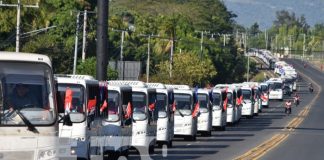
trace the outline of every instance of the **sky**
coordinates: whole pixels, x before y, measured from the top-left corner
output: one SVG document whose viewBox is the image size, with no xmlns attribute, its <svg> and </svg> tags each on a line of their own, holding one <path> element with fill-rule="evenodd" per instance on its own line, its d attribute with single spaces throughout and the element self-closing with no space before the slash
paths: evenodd
<svg viewBox="0 0 324 160">
<path fill-rule="evenodd" d="M 271 28 L 272 24 L 276 17 L 276 11 L 287 10 L 291 12 L 295 12 L 296 16 L 299 17 L 302 15 L 305 15 L 307 23 L 312 26 L 317 23 L 324 23 L 324 0 L 223 0 L 227 7 L 229 11 L 231 11 L 239 17 L 235 18 L 237 22 L 245 27 L 249 27 L 256 22 L 258 23 L 261 29 Z"/>
</svg>

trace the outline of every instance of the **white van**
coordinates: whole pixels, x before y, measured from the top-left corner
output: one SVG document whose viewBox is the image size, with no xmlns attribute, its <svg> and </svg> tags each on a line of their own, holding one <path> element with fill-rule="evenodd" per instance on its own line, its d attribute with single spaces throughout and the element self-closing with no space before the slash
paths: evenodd
<svg viewBox="0 0 324 160">
<path fill-rule="evenodd" d="M 236 92 L 235 88 L 231 85 L 223 84 L 219 84 L 215 86 L 215 89 L 225 90 L 226 92 L 227 97 L 225 103 L 226 101 L 225 105 L 227 112 L 227 116 L 226 122 L 230 124 L 233 124 L 238 121 L 240 117 L 239 116 L 240 108 L 242 107 L 236 107 L 236 102 L 235 104 L 236 96 Z"/>
<path fill-rule="evenodd" d="M 279 100 L 283 101 L 283 81 L 279 78 L 272 78 L 267 81 L 267 82 L 269 85 L 269 99 L 272 100 Z"/>
<path fill-rule="evenodd" d="M 262 108 L 260 94 L 261 96 L 261 93 L 260 86 L 258 82 L 244 82 L 243 84 L 249 85 L 254 92 L 253 99 L 254 103 L 253 107 L 254 105 L 254 115 L 257 116 L 260 111 L 261 113 Z"/>
<path fill-rule="evenodd" d="M 199 102 L 200 114 L 198 115 L 197 130 L 199 133 L 200 131 L 203 136 L 211 136 L 212 126 L 212 108 L 210 100 L 209 90 L 205 89 L 198 89 L 197 94 L 197 101 Z"/>
<path fill-rule="evenodd" d="M 249 86 L 242 86 L 241 89 L 243 98 L 243 102 L 242 115 L 247 117 L 248 118 L 253 118 L 254 112 L 254 90 Z"/>
<path fill-rule="evenodd" d="M 132 89 L 129 85 L 124 85 L 119 86 L 109 85 L 108 82 L 100 82 L 100 96 L 102 104 L 100 108 L 101 121 L 102 127 L 100 134 L 103 138 L 104 142 L 102 146 L 102 150 L 104 154 L 108 154 L 108 157 L 117 157 L 120 155 L 125 155 L 127 156 L 132 135 L 132 125 L 131 121 L 126 119 L 125 115 L 127 107 L 131 107 L 132 101 Z"/>
<path fill-rule="evenodd" d="M 220 128 L 221 130 L 225 130 L 226 126 L 227 114 L 227 108 L 223 106 L 225 101 L 227 97 L 227 93 L 223 90 L 214 88 L 212 91 L 212 98 L 213 96 L 212 103 L 212 126 L 216 128 Z"/>
<path fill-rule="evenodd" d="M 0 52 L 0 107 L 1 111 L 0 136 L 0 151 L 1 159 L 7 160 L 10 159 L 24 159 L 35 160 L 58 159 L 58 136 L 57 109 L 55 84 L 52 69 L 51 61 L 47 56 L 38 54 L 17 53 L 9 52 Z M 18 96 L 25 95 L 24 102 Z M 24 92 L 23 94 L 17 92 Z"/>
<path fill-rule="evenodd" d="M 156 89 L 152 88 L 148 88 L 144 82 L 138 81 L 121 81 L 115 80 L 117 81 L 108 81 L 108 85 L 128 85 L 132 87 L 132 115 L 130 120 L 132 120 L 132 136 L 130 145 L 138 150 L 144 150 L 150 153 L 154 153 L 154 147 L 156 143 L 157 122 L 158 118 L 158 111 L 155 107 L 156 103 Z"/>
<path fill-rule="evenodd" d="M 196 140 L 197 130 L 197 116 L 193 116 L 194 106 L 195 105 L 193 95 L 194 97 L 193 92 L 188 85 L 166 85 L 167 88 L 172 88 L 174 93 L 174 101 L 176 109 L 174 117 L 174 135 L 177 136 L 183 136 L 188 140 Z"/>
<path fill-rule="evenodd" d="M 145 83 L 147 84 L 149 88 L 155 88 L 156 90 L 156 100 L 157 98 L 156 105 L 156 110 L 158 110 L 158 115 L 157 126 L 157 136 L 156 140 L 159 145 L 165 144 L 169 147 L 172 147 L 172 142 L 174 135 L 174 113 L 173 109 L 174 105 L 174 98 L 173 89 L 169 88 L 166 88 L 164 84 L 160 83 Z"/>
<path fill-rule="evenodd" d="M 64 121 L 59 121 L 59 137 L 71 139 L 70 143 L 71 150 L 61 153 L 60 157 L 74 157 L 86 159 L 90 159 L 90 139 L 91 133 L 89 132 L 90 128 L 91 119 L 89 118 L 92 114 L 88 107 L 95 107 L 97 102 L 96 98 L 99 90 L 99 82 L 90 76 L 84 75 L 56 75 L 58 90 L 58 107 L 59 113 L 61 117 L 69 116 L 72 123 L 70 125 Z M 67 93 L 70 89 L 72 95 L 69 104 L 71 105 L 67 106 Z M 95 106 L 89 106 L 91 102 L 89 102 L 95 100 Z"/>
</svg>

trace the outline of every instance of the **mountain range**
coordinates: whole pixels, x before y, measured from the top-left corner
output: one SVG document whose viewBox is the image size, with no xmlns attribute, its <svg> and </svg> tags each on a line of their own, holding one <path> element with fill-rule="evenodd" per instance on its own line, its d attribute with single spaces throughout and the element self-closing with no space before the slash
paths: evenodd
<svg viewBox="0 0 324 160">
<path fill-rule="evenodd" d="M 242 25 L 245 27 L 249 27 L 256 22 L 258 23 L 261 29 L 271 28 L 273 22 L 276 18 L 276 11 L 285 10 L 295 13 L 298 18 L 302 15 L 305 15 L 308 25 L 312 26 L 317 23 L 324 23 L 324 17 L 323 19 L 324 11 L 324 0 L 223 0 L 229 11 L 231 11 L 237 15 L 237 18 L 235 18 L 238 24 Z"/>
</svg>

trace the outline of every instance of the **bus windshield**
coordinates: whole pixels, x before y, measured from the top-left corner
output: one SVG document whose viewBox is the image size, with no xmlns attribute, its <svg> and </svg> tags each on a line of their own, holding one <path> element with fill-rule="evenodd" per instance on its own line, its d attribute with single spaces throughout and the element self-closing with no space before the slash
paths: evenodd
<svg viewBox="0 0 324 160">
<path fill-rule="evenodd" d="M 70 111 L 73 112 L 85 113 L 84 112 L 84 88 L 82 85 L 76 84 L 58 84 L 58 91 L 62 102 L 64 103 L 65 95 L 65 93 L 68 88 L 72 90 L 72 106 L 70 107 Z M 59 108 L 59 111 L 63 113 L 64 113 L 64 108 Z M 61 106 L 64 107 L 64 106 L 65 105 Z"/>
<path fill-rule="evenodd" d="M 282 83 L 276 82 L 272 83 L 270 83 L 269 88 L 272 90 L 282 89 Z"/>
<path fill-rule="evenodd" d="M 207 108 L 208 106 L 208 99 L 209 101 L 208 97 L 209 99 L 208 95 L 204 94 L 198 94 L 199 107 L 202 108 Z"/>
<path fill-rule="evenodd" d="M 264 92 L 268 92 L 268 86 L 266 85 L 261 85 L 261 91 Z"/>
<path fill-rule="evenodd" d="M 145 120 L 146 118 L 146 111 L 147 105 L 146 94 L 141 92 L 134 92 L 132 93 L 133 109 L 134 109 L 133 114 L 133 118 L 136 120 Z"/>
<path fill-rule="evenodd" d="M 16 63 L 8 62 L 0 62 L 0 97 L 0 116 L 1 120 L 0 125 L 26 125 L 22 118 L 18 115 L 13 113 L 20 112 L 31 124 L 36 125 L 47 125 L 54 124 L 56 115 L 56 111 L 54 103 L 53 89 L 53 85 L 52 72 L 50 67 L 44 64 L 30 63 L 14 62 Z"/>
<path fill-rule="evenodd" d="M 108 121 L 118 121 L 119 119 L 119 98 L 120 96 L 118 92 L 117 91 L 109 90 L 108 91 L 108 103 L 107 101 L 108 107 Z M 107 115 L 107 111 L 105 114 Z"/>
<path fill-rule="evenodd" d="M 181 113 L 180 114 L 190 115 L 191 113 L 192 105 L 191 107 L 192 102 L 191 97 L 193 97 L 189 94 L 175 93 L 174 95 L 175 105 L 176 103 L 176 108 L 178 112 L 180 111 Z M 177 115 L 177 112 L 176 113 Z"/>
<path fill-rule="evenodd" d="M 251 98 L 251 91 L 250 90 L 242 89 L 242 93 L 244 101 L 245 100 L 250 100 Z"/>
<path fill-rule="evenodd" d="M 167 95 L 163 93 L 157 93 L 156 102 L 156 106 L 155 106 L 158 111 L 166 111 L 166 106 L 168 101 L 167 100 Z"/>
<path fill-rule="evenodd" d="M 227 92 L 227 96 L 228 102 L 226 103 L 230 104 L 233 104 L 233 94 L 231 92 Z"/>
<path fill-rule="evenodd" d="M 213 105 L 220 106 L 221 104 L 221 94 L 217 93 L 213 93 Z"/>
</svg>

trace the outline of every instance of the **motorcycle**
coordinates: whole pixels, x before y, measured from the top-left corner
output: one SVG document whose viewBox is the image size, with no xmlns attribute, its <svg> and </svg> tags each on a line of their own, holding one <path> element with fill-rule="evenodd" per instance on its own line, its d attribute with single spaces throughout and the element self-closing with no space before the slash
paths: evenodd
<svg viewBox="0 0 324 160">
<path fill-rule="evenodd" d="M 309 88 L 310 93 L 311 92 L 312 93 L 314 89 L 313 88 L 311 85 Z"/>
<path fill-rule="evenodd" d="M 298 106 L 300 102 L 299 98 L 295 97 L 294 99 L 294 103 L 296 107 Z"/>
</svg>

